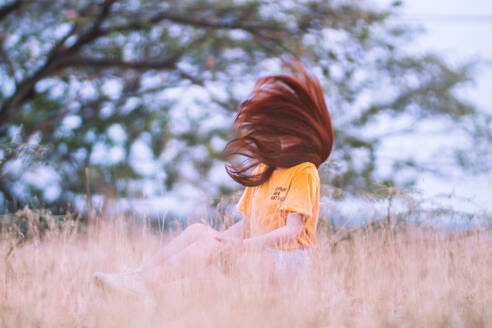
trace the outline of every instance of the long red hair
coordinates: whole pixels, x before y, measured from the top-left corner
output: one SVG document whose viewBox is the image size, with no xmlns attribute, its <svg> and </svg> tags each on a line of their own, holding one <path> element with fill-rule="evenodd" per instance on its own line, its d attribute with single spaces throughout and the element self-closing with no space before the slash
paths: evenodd
<svg viewBox="0 0 492 328">
<path fill-rule="evenodd" d="M 311 162 L 318 168 L 330 155 L 333 145 L 334 135 L 330 115 L 326 106 L 321 86 L 317 78 L 307 73 L 300 62 L 294 59 L 293 64 L 285 63 L 291 74 L 276 74 L 258 78 L 250 97 L 240 104 L 233 125 L 237 133 L 237 137 L 229 141 L 224 148 L 224 161 L 236 155 L 247 157 L 239 164 L 227 163 L 225 167 L 228 174 L 237 182 L 245 186 L 257 186 L 267 181 L 275 169 L 289 167 L 305 162 Z M 260 163 L 266 164 L 266 168 L 261 174 L 252 175 L 246 172 Z M 294 72 L 295 67 L 302 75 L 300 77 Z"/>
</svg>

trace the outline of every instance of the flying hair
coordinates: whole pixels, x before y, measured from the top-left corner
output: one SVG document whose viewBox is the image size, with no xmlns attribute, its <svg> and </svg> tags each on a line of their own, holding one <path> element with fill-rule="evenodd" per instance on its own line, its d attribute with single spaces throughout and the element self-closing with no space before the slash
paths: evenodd
<svg viewBox="0 0 492 328">
<path fill-rule="evenodd" d="M 234 164 L 230 162 L 225 165 L 226 172 L 237 182 L 245 186 L 258 186 L 268 180 L 276 168 L 286 168 L 305 162 L 311 162 L 318 168 L 329 156 L 333 147 L 334 135 L 330 115 L 326 106 L 321 86 L 316 77 L 309 74 L 298 60 L 294 58 L 291 63 L 283 62 L 291 74 L 277 74 L 261 77 L 256 82 L 250 97 L 240 103 L 233 125 L 236 136 L 225 145 L 223 159 L 228 160 L 236 156 L 246 157 L 240 164 Z M 259 174 L 252 175 L 247 172 L 260 163 L 266 164 L 266 169 Z"/>
</svg>

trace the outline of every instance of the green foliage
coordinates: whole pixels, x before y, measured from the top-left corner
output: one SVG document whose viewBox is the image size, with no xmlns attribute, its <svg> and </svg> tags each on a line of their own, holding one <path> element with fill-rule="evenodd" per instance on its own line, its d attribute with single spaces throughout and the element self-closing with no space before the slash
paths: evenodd
<svg viewBox="0 0 492 328">
<path fill-rule="evenodd" d="M 402 1 L 396 1 L 386 10 L 375 10 L 363 2 L 301 1 L 164 1 L 158 0 L 114 1 L 12 1 L 2 7 L 0 21 L 0 145 L 0 191 L 9 203 L 21 206 L 32 201 L 37 193 L 44 203 L 60 205 L 83 199 L 85 167 L 91 167 L 92 192 L 96 195 L 141 195 L 139 182 L 152 180 L 154 192 L 164 187 L 169 192 L 178 182 L 187 181 L 212 193 L 231 192 L 230 185 L 211 186 L 207 176 L 213 165 L 220 165 L 220 145 L 231 137 L 230 124 L 237 106 L 246 95 L 245 87 L 263 74 L 278 72 L 278 57 L 288 54 L 299 57 L 322 81 L 337 131 L 335 149 L 330 165 L 337 163 L 338 171 L 325 177 L 326 182 L 351 189 L 370 185 L 377 177 L 377 151 L 384 136 L 373 133 L 368 137 L 366 131 L 376 131 L 379 118 L 412 116 L 417 121 L 444 117 L 456 128 L 466 119 L 472 122 L 482 121 L 473 106 L 454 95 L 456 87 L 470 80 L 472 66 L 451 67 L 432 54 L 415 55 L 409 52 L 407 46 L 414 36 L 412 29 L 392 19 Z M 24 144 L 50 148 L 43 155 L 44 167 L 56 172 L 58 184 L 63 191 L 56 197 L 48 197 L 34 184 L 26 181 L 25 175 L 39 168 L 39 160 L 33 157 L 18 168 L 15 164 Z M 148 162 L 154 164 L 152 169 L 142 169 L 133 153 L 136 146 L 144 144 L 149 150 Z M 401 160 L 387 180 L 400 170 L 415 166 L 411 160 Z M 482 141 L 487 135 L 476 132 L 469 122 L 469 135 Z M 197 175 L 183 174 L 182 166 L 190 162 Z M 470 153 L 457 151 L 458 157 L 465 167 Z M 11 141 L 17 132 L 13 146 Z"/>
</svg>

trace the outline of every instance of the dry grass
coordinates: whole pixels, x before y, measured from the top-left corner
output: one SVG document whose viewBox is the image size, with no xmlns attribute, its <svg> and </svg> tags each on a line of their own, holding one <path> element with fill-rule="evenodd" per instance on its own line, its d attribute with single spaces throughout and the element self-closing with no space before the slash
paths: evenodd
<svg viewBox="0 0 492 328">
<path fill-rule="evenodd" d="M 124 222 L 116 220 L 91 227 L 83 233 L 73 233 L 66 229 L 52 231 L 44 235 L 42 240 L 35 238 L 11 249 L 13 240 L 4 235 L 0 242 L 0 327 L 261 327 L 490 327 L 492 323 L 492 238 L 490 231 L 480 230 L 466 236 L 448 235 L 439 231 L 425 231 L 409 228 L 395 235 L 388 231 L 360 232 L 330 248 L 330 238 L 321 236 L 315 255 L 314 277 L 310 285 L 277 287 L 261 277 L 247 275 L 227 276 L 212 269 L 180 284 L 166 285 L 151 298 L 140 299 L 102 293 L 91 281 L 93 271 L 120 271 L 126 266 L 135 268 L 141 260 L 154 252 L 164 240 L 144 229 L 130 230 Z"/>
</svg>

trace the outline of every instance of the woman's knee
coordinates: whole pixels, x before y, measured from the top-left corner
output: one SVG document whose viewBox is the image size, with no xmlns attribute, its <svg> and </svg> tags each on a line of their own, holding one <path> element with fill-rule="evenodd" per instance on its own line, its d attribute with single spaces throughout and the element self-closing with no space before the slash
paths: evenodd
<svg viewBox="0 0 492 328">
<path fill-rule="evenodd" d="M 214 229 L 207 225 L 199 223 L 194 223 L 196 224 L 192 224 L 185 229 L 184 233 L 189 236 L 190 239 L 196 240 L 208 235 L 212 235 L 217 232 Z"/>
<path fill-rule="evenodd" d="M 195 245 L 203 252 L 207 253 L 208 262 L 212 261 L 217 253 L 219 249 L 221 246 L 220 242 L 215 238 L 215 234 L 211 233 L 209 234 L 205 234 L 201 239 L 197 240 Z"/>
</svg>

